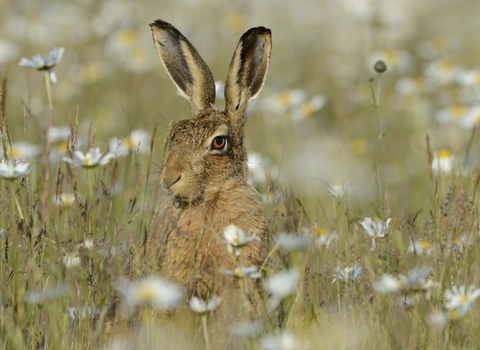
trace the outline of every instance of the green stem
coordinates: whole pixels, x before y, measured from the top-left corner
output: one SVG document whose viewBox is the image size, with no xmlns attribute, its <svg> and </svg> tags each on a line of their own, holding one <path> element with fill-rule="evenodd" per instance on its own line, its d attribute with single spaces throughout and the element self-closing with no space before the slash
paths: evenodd
<svg viewBox="0 0 480 350">
<path fill-rule="evenodd" d="M 204 337 L 205 338 L 206 346 L 207 350 L 211 350 L 209 338 L 208 333 L 207 324 L 206 320 L 207 316 L 205 315 L 203 316 L 202 317 L 202 321 Z"/>
<path fill-rule="evenodd" d="M 45 177 L 43 198 L 42 207 L 42 214 L 41 216 L 43 224 L 45 216 L 46 203 L 48 195 L 48 185 L 50 173 L 50 160 L 49 158 L 50 154 L 50 150 L 51 130 L 53 122 L 53 103 L 51 89 L 49 74 L 47 70 L 45 70 L 45 79 L 46 83 L 47 95 L 49 107 L 49 120 L 47 133 L 46 148 L 46 164 Z"/>
</svg>

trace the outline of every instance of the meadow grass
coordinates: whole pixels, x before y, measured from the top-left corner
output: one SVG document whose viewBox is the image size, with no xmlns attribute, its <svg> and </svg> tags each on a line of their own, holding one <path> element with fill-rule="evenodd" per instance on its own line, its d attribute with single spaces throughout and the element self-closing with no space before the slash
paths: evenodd
<svg viewBox="0 0 480 350">
<path fill-rule="evenodd" d="M 454 286 L 480 287 L 479 279 L 478 148 L 477 124 L 479 120 L 480 86 L 478 52 L 467 24 L 475 23 L 476 2 L 462 1 L 454 7 L 432 1 L 412 8 L 393 1 L 396 10 L 364 5 L 371 12 L 328 1 L 298 6 L 282 1 L 275 13 L 257 4 L 220 9 L 216 4 L 190 4 L 200 18 L 211 18 L 215 26 L 188 20 L 175 3 L 167 12 L 173 24 L 183 31 L 209 63 L 215 77 L 223 77 L 240 33 L 257 24 L 273 28 L 272 65 L 263 91 L 250 110 L 245 142 L 250 155 L 250 181 L 264 197 L 270 243 L 259 284 L 263 286 L 280 272 L 291 271 L 296 277 L 274 285 L 272 293 L 262 289 L 248 302 L 243 288 L 254 290 L 254 279 L 240 280 L 238 292 L 224 296 L 217 310 L 199 315 L 190 309 L 187 295 L 173 312 L 146 305 L 128 313 L 120 286 L 128 280 L 162 275 L 157 264 L 141 259 L 162 197 L 158 180 L 171 122 L 190 117 L 189 105 L 177 95 L 159 63 L 147 26 L 153 13 L 163 13 L 161 5 L 145 2 L 146 8 L 133 9 L 127 1 L 61 5 L 51 0 L 46 6 L 25 1 L 24 6 L 3 5 L 4 39 L 12 44 L 0 59 L 2 70 L 0 102 L 2 156 L 6 159 L 28 159 L 34 171 L 12 180 L 0 177 L 0 349 L 170 348 L 175 349 L 478 349 L 480 312 L 474 302 L 477 292 L 451 296 Z M 66 46 L 66 54 L 54 69 L 59 81 L 47 89 L 43 75 L 31 69 L 16 66 L 21 57 L 47 53 L 56 46 Z M 103 154 L 114 151 L 115 142 L 126 150 L 103 166 L 76 167 L 61 160 L 78 148 L 85 152 L 99 146 Z M 54 127 L 67 126 L 66 134 L 47 151 L 50 115 Z M 387 62 L 387 71 L 379 75 L 372 67 L 378 58 Z M 276 300 L 269 295 L 282 287 L 288 290 Z M 49 181 L 45 181 L 48 152 L 50 152 Z M 289 244 L 282 245 L 282 234 L 291 233 Z M 78 30 L 60 18 L 73 18 Z M 114 302 L 119 302 L 116 315 L 111 312 Z M 23 23 L 29 31 L 18 35 Z M 442 19 L 447 29 L 438 29 Z M 30 30 L 39 33 L 34 41 Z M 29 145 L 15 145 L 25 139 Z M 224 245 L 223 232 L 217 235 Z"/>
</svg>

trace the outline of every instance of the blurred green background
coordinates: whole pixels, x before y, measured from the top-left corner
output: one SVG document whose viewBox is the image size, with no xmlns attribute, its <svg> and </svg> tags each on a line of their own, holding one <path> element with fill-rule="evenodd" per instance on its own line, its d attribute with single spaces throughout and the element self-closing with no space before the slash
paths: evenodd
<svg viewBox="0 0 480 350">
<path fill-rule="evenodd" d="M 159 126 L 154 162 L 161 163 L 163 141 L 169 122 L 191 117 L 189 103 L 177 94 L 156 53 L 148 24 L 158 17 L 172 23 L 191 41 L 210 67 L 216 81 L 224 81 L 232 54 L 241 34 L 251 27 L 261 25 L 272 29 L 273 47 L 270 69 L 264 89 L 250 109 L 246 142 L 251 160 L 252 180 L 261 190 L 265 167 L 282 180 L 301 194 L 312 194 L 317 198 L 327 198 L 327 184 L 347 181 L 359 205 L 375 196 L 372 157 L 376 149 L 376 122 L 368 78 L 375 75 L 372 64 L 378 59 L 384 59 L 389 68 L 382 78 L 380 109 L 381 131 L 389 131 L 383 140 L 384 174 L 387 188 L 395 191 L 392 210 L 416 210 L 430 203 L 423 189 L 429 184 L 427 175 L 429 167 L 425 138 L 429 134 L 431 151 L 446 149 L 467 169 L 475 172 L 478 144 L 476 138 L 466 160 L 467 143 L 472 131 L 472 115 L 480 102 L 479 56 L 478 17 L 480 2 L 467 0 L 459 1 L 438 0 L 426 1 L 345 0 L 337 1 L 148 1 L 136 2 L 120 0 L 93 1 L 15 1 L 3 0 L 0 13 L 0 72 L 7 80 L 7 116 L 12 142 L 26 141 L 44 147 L 48 112 L 44 76 L 33 70 L 18 66 L 19 59 L 40 53 L 44 58 L 53 47 L 65 47 L 65 55 L 55 69 L 59 82 L 53 85 L 54 126 L 66 125 L 78 113 L 81 137 L 87 138 L 90 122 L 96 130 L 96 143 L 105 153 L 110 137 L 126 137 L 134 129 L 152 130 L 155 124 Z M 33 115 L 24 114 L 23 100 Z M 40 156 L 30 162 L 40 164 Z"/>
</svg>

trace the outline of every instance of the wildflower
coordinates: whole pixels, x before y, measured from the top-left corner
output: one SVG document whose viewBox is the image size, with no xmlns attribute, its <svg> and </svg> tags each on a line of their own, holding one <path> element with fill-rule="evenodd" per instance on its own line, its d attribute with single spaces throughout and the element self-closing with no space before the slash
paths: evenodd
<svg viewBox="0 0 480 350">
<path fill-rule="evenodd" d="M 389 232 L 390 228 L 390 223 L 392 219 L 388 218 L 386 222 L 380 221 L 379 221 L 376 226 L 374 222 L 371 218 L 366 218 L 359 224 L 361 224 L 369 236 L 372 237 L 372 246 L 371 250 L 373 251 L 375 249 L 376 245 L 375 240 L 378 238 L 383 238 Z"/>
<path fill-rule="evenodd" d="M 375 283 L 374 288 L 377 292 L 384 294 L 396 293 L 397 292 L 402 292 L 406 293 L 416 291 L 424 291 L 429 289 L 433 286 L 433 282 L 431 280 L 427 280 L 427 278 L 431 273 L 431 268 L 427 267 L 420 267 L 412 270 L 406 275 L 399 275 L 398 277 L 394 277 L 390 275 L 385 274 Z"/>
<path fill-rule="evenodd" d="M 116 287 L 129 307 L 138 306 L 149 305 L 155 308 L 167 310 L 175 308 L 179 305 L 183 298 L 184 292 L 181 286 L 173 282 L 165 280 L 159 277 L 150 276 L 135 282 L 134 283 L 124 280 L 119 281 Z"/>
<path fill-rule="evenodd" d="M 292 112 L 291 120 L 295 121 L 299 121 L 304 119 L 312 115 L 317 112 L 323 108 L 326 102 L 326 98 L 322 95 L 317 95 L 307 102 L 294 109 Z"/>
<path fill-rule="evenodd" d="M 309 241 L 307 237 L 303 236 L 285 233 L 279 233 L 274 236 L 274 242 L 284 251 L 288 252 L 296 250 L 305 249 L 308 247 Z"/>
<path fill-rule="evenodd" d="M 279 272 L 272 276 L 267 279 L 265 283 L 265 290 L 272 295 L 271 296 L 269 301 L 270 309 L 274 308 L 279 304 L 281 300 L 287 297 L 295 292 L 297 283 L 299 279 L 299 274 L 297 270 L 292 269 L 285 271 Z"/>
<path fill-rule="evenodd" d="M 35 168 L 31 168 L 29 163 L 21 160 L 14 160 L 16 161 L 8 160 L 2 160 L 0 163 L 0 177 L 11 180 L 27 175 L 32 172 Z"/>
<path fill-rule="evenodd" d="M 63 193 L 59 195 L 56 195 L 53 199 L 53 203 L 58 206 L 66 206 L 68 207 L 73 205 L 75 201 L 75 197 L 74 194 L 71 194 Z"/>
<path fill-rule="evenodd" d="M 149 151 L 150 147 L 150 135 L 147 131 L 140 129 L 132 130 L 129 137 L 122 139 L 115 137 L 110 139 L 109 146 L 110 152 L 116 155 L 116 157 L 121 157 L 126 156 L 129 152 L 138 148 L 139 152 L 143 153 Z"/>
<path fill-rule="evenodd" d="M 258 153 L 252 152 L 248 154 L 248 174 L 249 182 L 255 187 L 264 184 L 267 180 L 265 171 L 268 165 L 268 159 L 264 158 Z"/>
<path fill-rule="evenodd" d="M 444 35 L 438 35 L 427 41 L 422 42 L 419 47 L 419 55 L 426 59 L 431 59 L 443 54 L 449 50 L 452 42 L 450 38 Z"/>
<path fill-rule="evenodd" d="M 383 60 L 379 60 L 375 62 L 374 66 L 374 70 L 378 73 L 383 73 L 387 70 L 387 66 L 385 62 Z"/>
<path fill-rule="evenodd" d="M 87 317 L 91 319 L 99 315 L 101 310 L 100 308 L 95 308 L 91 305 L 87 307 L 76 308 L 74 307 L 66 307 L 68 313 L 70 318 L 73 320 L 79 319 Z"/>
<path fill-rule="evenodd" d="M 299 107 L 305 100 L 306 94 L 304 90 L 300 89 L 296 89 L 294 90 L 286 91 L 274 94 L 266 98 L 264 102 L 264 106 L 266 109 L 274 111 L 278 113 L 284 113 L 290 108 Z"/>
<path fill-rule="evenodd" d="M 65 162 L 73 165 L 74 166 L 78 166 L 88 168 L 94 167 L 98 165 L 105 165 L 112 159 L 116 156 L 112 153 L 108 153 L 102 157 L 103 153 L 100 152 L 100 148 L 93 148 L 85 154 L 79 150 L 75 150 L 72 158 L 70 158 L 65 156 L 61 159 Z"/>
<path fill-rule="evenodd" d="M 294 335 L 287 332 L 283 332 L 277 335 L 268 335 L 262 338 L 262 347 L 266 350 L 292 350 L 300 348 L 300 344 Z"/>
<path fill-rule="evenodd" d="M 251 242 L 257 242 L 259 241 L 255 234 L 251 236 L 246 235 L 241 229 L 232 224 L 224 228 L 224 235 L 226 239 L 228 244 L 229 250 L 231 250 L 231 247 L 235 248 L 235 252 L 237 256 L 239 256 L 243 247 Z"/>
<path fill-rule="evenodd" d="M 373 66 L 375 71 L 378 73 L 382 73 L 388 68 L 396 69 L 401 72 L 408 68 L 411 64 L 411 57 L 409 53 L 405 51 L 401 50 L 393 49 L 387 49 L 382 51 L 376 52 L 372 57 L 369 68 Z M 379 68 L 384 69 L 382 68 L 386 69 L 380 72 L 376 70 Z M 383 66 L 380 62 L 383 62 Z"/>
<path fill-rule="evenodd" d="M 322 227 L 318 227 L 315 223 L 313 230 L 313 232 L 316 237 L 316 242 L 319 247 L 322 248 L 324 247 L 327 248 L 334 242 L 332 241 L 338 240 L 338 235 L 334 233 L 329 233 Z"/>
<path fill-rule="evenodd" d="M 190 309 L 196 313 L 203 315 L 215 310 L 218 306 L 222 299 L 221 297 L 214 295 L 208 303 L 204 300 L 194 296 L 189 302 Z"/>
<path fill-rule="evenodd" d="M 93 249 L 94 245 L 94 243 L 92 239 L 89 238 L 84 241 L 84 242 L 79 245 L 79 247 L 84 248 L 89 250 Z"/>
<path fill-rule="evenodd" d="M 468 313 L 473 306 L 475 299 L 480 296 L 480 289 L 475 289 L 475 285 L 471 284 L 466 291 L 464 284 L 458 288 L 454 285 L 452 288 L 445 291 L 444 296 L 447 301 L 445 304 L 445 308 L 449 310 L 455 310 L 456 312 L 452 316 L 459 318 L 461 318 Z"/>
<path fill-rule="evenodd" d="M 67 269 L 75 267 L 80 265 L 80 257 L 75 253 L 71 253 L 73 254 L 66 254 L 62 260 L 63 263 Z"/>
<path fill-rule="evenodd" d="M 219 272 L 238 278 L 247 278 L 245 277 L 252 278 L 260 278 L 262 274 L 258 272 L 258 268 L 254 266 L 249 267 L 239 266 L 241 267 L 236 267 L 233 271 L 231 270 L 222 270 Z"/>
<path fill-rule="evenodd" d="M 153 58 L 150 54 L 150 36 L 133 29 L 126 28 L 118 31 L 112 34 L 107 38 L 106 45 L 106 52 L 112 59 L 116 61 L 125 69 L 134 73 L 142 73 L 152 69 L 153 67 Z"/>
<path fill-rule="evenodd" d="M 439 61 L 433 62 L 428 64 L 424 72 L 425 76 L 433 82 L 439 83 L 443 85 L 448 84 L 454 82 L 459 71 L 459 68 L 454 62 L 447 60 L 443 61 Z"/>
<path fill-rule="evenodd" d="M 436 116 L 436 120 L 441 123 L 454 122 L 458 122 L 462 120 L 466 115 L 468 110 L 465 106 L 461 106 L 457 105 L 458 106 L 452 106 L 448 108 L 443 109 L 437 112 Z"/>
<path fill-rule="evenodd" d="M 416 299 L 414 297 L 406 295 L 403 295 L 396 299 L 395 303 L 403 308 L 408 309 L 414 307 L 416 303 Z"/>
<path fill-rule="evenodd" d="M 454 167 L 455 163 L 455 157 L 447 150 L 442 150 L 435 152 L 431 166 L 434 173 L 439 173 L 437 172 L 446 173 L 450 173 Z"/>
<path fill-rule="evenodd" d="M 253 336 L 259 334 L 263 329 L 263 325 L 261 322 L 257 321 L 253 321 L 251 322 L 237 322 L 235 323 L 230 327 L 229 332 L 230 333 L 237 336 Z"/>
<path fill-rule="evenodd" d="M 408 252 L 416 252 L 416 254 L 421 255 L 425 253 L 427 255 L 432 255 L 433 251 L 433 248 L 432 244 L 427 241 L 423 240 L 424 241 L 418 241 L 412 242 L 408 248 Z"/>
<path fill-rule="evenodd" d="M 407 77 L 403 77 L 398 80 L 395 86 L 395 90 L 399 93 L 403 95 L 415 95 L 421 93 L 425 91 L 427 87 L 427 83 L 424 77 L 417 77 L 413 78 Z"/>
<path fill-rule="evenodd" d="M 54 48 L 44 60 L 39 53 L 30 59 L 22 58 L 18 65 L 40 70 L 45 70 L 49 73 L 50 80 L 54 83 L 58 82 L 56 76 L 52 69 L 61 59 L 64 53 L 65 49 L 62 47 L 58 48 Z"/>
<path fill-rule="evenodd" d="M 443 330 L 450 321 L 449 316 L 445 313 L 441 311 L 435 311 L 429 315 L 428 316 L 428 324 L 439 329 L 439 330 Z"/>
<path fill-rule="evenodd" d="M 42 147 L 25 142 L 21 141 L 23 142 L 18 142 L 12 143 L 11 147 L 7 147 L 7 156 L 11 157 L 15 159 L 28 159 L 32 158 L 36 156 L 42 152 Z M 0 148 L 0 153 L 1 157 L 5 157 L 2 150 Z"/>
<path fill-rule="evenodd" d="M 71 134 L 71 130 L 69 126 L 62 126 L 58 127 L 52 127 L 50 133 L 50 139 L 52 144 L 61 142 L 65 142 Z"/>
<path fill-rule="evenodd" d="M 341 199 L 343 197 L 349 192 L 351 185 L 350 181 L 343 181 L 339 179 L 335 179 L 333 183 L 331 184 L 327 184 L 327 190 L 330 196 L 331 196 L 337 200 Z"/>
<path fill-rule="evenodd" d="M 362 270 L 362 266 L 357 268 L 357 264 L 356 264 L 351 267 L 347 267 L 343 269 L 341 267 L 337 266 L 337 267 L 334 274 L 335 278 L 331 282 L 334 283 L 338 280 L 341 280 L 345 282 L 354 281 L 360 274 Z"/>
<path fill-rule="evenodd" d="M 480 105 L 477 104 L 469 109 L 466 113 L 463 118 L 458 121 L 458 125 L 459 124 L 465 129 L 471 129 L 479 124 L 480 124 Z"/>
<path fill-rule="evenodd" d="M 463 70 L 460 70 L 456 77 L 458 82 L 460 86 L 465 87 L 476 87 L 480 86 L 480 69 L 471 70 L 467 70 L 461 69 Z"/>
<path fill-rule="evenodd" d="M 26 293 L 25 298 L 25 302 L 30 303 L 39 304 L 44 302 L 50 300 L 56 299 L 66 294 L 68 290 L 68 286 L 66 284 L 62 284 L 56 288 L 52 288 L 46 289 L 40 292 L 30 291 Z"/>
</svg>

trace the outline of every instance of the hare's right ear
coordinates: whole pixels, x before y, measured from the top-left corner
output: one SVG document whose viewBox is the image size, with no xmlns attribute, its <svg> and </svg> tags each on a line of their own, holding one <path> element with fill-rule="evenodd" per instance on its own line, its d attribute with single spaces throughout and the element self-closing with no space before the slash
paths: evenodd
<svg viewBox="0 0 480 350">
<path fill-rule="evenodd" d="M 271 31 L 264 27 L 252 28 L 242 35 L 237 46 L 230 65 L 225 86 L 225 109 L 235 125 L 242 133 L 245 123 L 245 115 L 246 109 L 250 103 L 258 94 L 261 90 L 264 84 L 269 65 L 271 50 L 272 46 Z"/>
<path fill-rule="evenodd" d="M 172 25 L 162 20 L 157 20 L 150 25 L 154 42 L 162 62 L 172 80 L 184 97 L 191 102 L 193 114 L 195 115 L 204 110 L 210 109 L 215 102 L 215 83 L 211 71 L 190 42 Z"/>
</svg>

